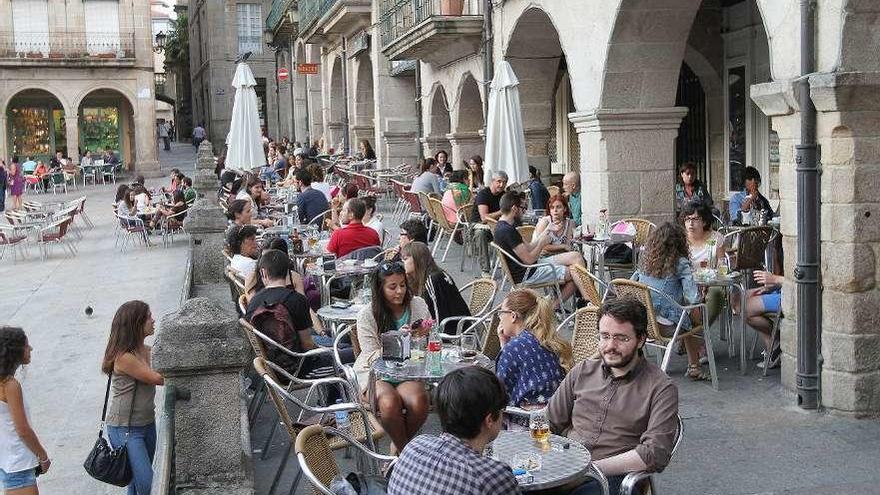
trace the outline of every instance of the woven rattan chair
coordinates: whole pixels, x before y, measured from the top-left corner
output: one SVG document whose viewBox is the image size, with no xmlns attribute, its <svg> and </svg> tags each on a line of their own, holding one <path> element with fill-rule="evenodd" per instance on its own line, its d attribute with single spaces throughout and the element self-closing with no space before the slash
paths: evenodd
<svg viewBox="0 0 880 495">
<path fill-rule="evenodd" d="M 557 328 L 557 334 L 573 321 L 574 325 L 571 340 L 573 355 L 573 362 L 577 363 L 585 359 L 597 358 L 599 350 L 598 325 L 598 307 L 588 303 L 588 305 L 579 309 L 563 321 Z"/>
<path fill-rule="evenodd" d="M 283 387 L 272 375 L 278 374 L 291 380 L 296 379 L 281 368 L 268 361 L 258 357 L 253 362 L 255 371 L 263 378 L 267 386 L 267 391 L 290 438 L 290 444 L 286 451 L 271 485 L 269 495 L 273 494 L 287 464 L 291 450 L 295 448 L 297 436 L 303 428 L 302 422 L 294 422 L 287 408 L 287 402 L 292 402 L 301 410 L 300 419 L 307 413 L 323 416 L 340 411 L 349 412 L 354 443 L 366 442 L 370 449 L 375 450 L 375 441 L 383 436 L 383 430 L 376 420 L 357 403 L 348 388 L 348 382 L 340 378 L 326 378 L 315 382 L 312 387 L 322 386 L 343 385 L 343 389 L 347 391 L 343 399 L 344 403 L 330 405 L 325 407 L 308 405 L 307 401 L 301 401 Z M 350 446 L 348 441 L 335 439 L 327 444 L 330 450 L 337 450 Z M 294 493 L 303 472 L 299 472 L 291 489 Z"/>
<path fill-rule="evenodd" d="M 316 494 L 334 495 L 334 492 L 329 489 L 329 485 L 334 478 L 341 474 L 333 452 L 334 442 L 343 441 L 347 444 L 356 448 L 370 460 L 371 469 L 364 474 L 377 474 L 381 471 L 378 463 L 394 463 L 397 458 L 393 456 L 382 455 L 360 444 L 349 435 L 334 428 L 312 425 L 302 429 L 295 439 L 295 450 L 301 471 L 312 485 Z M 334 439 L 328 439 L 327 434 L 333 435 Z"/>
<path fill-rule="evenodd" d="M 531 225 L 522 225 L 516 228 L 525 243 L 531 243 L 535 229 L 535 226 Z"/>
<path fill-rule="evenodd" d="M 660 366 L 665 373 L 676 343 L 682 338 L 687 337 L 695 337 L 704 339 L 713 388 L 718 390 L 716 366 L 711 339 L 704 328 L 708 329 L 708 313 L 704 303 L 683 306 L 658 289 L 627 279 L 616 279 L 611 282 L 612 291 L 619 297 L 631 297 L 639 301 L 646 307 L 648 315 L 647 331 L 648 335 L 646 346 L 663 350 L 663 355 Z M 666 337 L 662 335 L 652 301 L 654 297 L 664 298 L 682 312 L 678 322 L 672 322 L 676 325 L 672 337 Z M 700 309 L 703 322 L 699 325 L 693 325 L 690 330 L 684 331 L 683 324 L 685 318 L 689 318 L 689 310 Z"/>
<path fill-rule="evenodd" d="M 618 224 L 628 223 L 633 225 L 636 229 L 636 233 L 632 243 L 632 263 L 605 263 L 605 267 L 610 274 L 614 270 L 634 271 L 636 266 L 638 266 L 638 256 L 641 248 L 645 243 L 649 235 L 657 226 L 648 220 L 637 218 L 625 218 L 613 223 L 610 229 L 612 232 Z"/>
<path fill-rule="evenodd" d="M 597 307 L 601 306 L 607 291 L 607 285 L 601 280 L 584 267 L 580 265 L 573 265 L 569 267 L 573 278 L 579 282 L 579 285 L 583 288 L 587 301 Z"/>
<path fill-rule="evenodd" d="M 469 288 L 471 292 L 468 304 L 471 315 L 476 317 L 481 316 L 490 308 L 496 296 L 498 289 L 498 284 L 494 280 L 486 278 L 478 278 L 462 287 L 459 292 L 464 295 Z"/>
<path fill-rule="evenodd" d="M 230 283 L 231 287 L 237 292 L 236 301 L 238 296 L 240 296 L 246 293 L 245 284 L 245 280 L 240 273 L 236 270 L 230 267 L 226 267 L 225 272 L 226 278 Z"/>
</svg>

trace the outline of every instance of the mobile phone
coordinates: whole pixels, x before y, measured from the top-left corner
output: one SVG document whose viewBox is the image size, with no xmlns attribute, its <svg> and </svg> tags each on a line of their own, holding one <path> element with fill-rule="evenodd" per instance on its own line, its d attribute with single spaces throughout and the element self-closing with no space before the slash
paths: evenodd
<svg viewBox="0 0 880 495">
<path fill-rule="evenodd" d="M 423 321 L 422 319 L 419 319 L 410 324 L 410 328 L 413 329 L 420 328 L 422 327 Z"/>
</svg>

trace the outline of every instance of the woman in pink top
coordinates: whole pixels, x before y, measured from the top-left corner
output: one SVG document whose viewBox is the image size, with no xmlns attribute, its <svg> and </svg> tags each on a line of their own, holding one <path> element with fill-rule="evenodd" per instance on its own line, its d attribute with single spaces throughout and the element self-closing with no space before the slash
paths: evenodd
<svg viewBox="0 0 880 495">
<path fill-rule="evenodd" d="M 465 183 L 467 179 L 467 171 L 463 170 L 455 170 L 450 177 L 450 181 L 443 196 L 441 201 L 443 205 L 444 213 L 451 226 L 455 226 L 458 220 L 457 211 L 461 206 L 471 201 L 471 191 Z"/>
</svg>

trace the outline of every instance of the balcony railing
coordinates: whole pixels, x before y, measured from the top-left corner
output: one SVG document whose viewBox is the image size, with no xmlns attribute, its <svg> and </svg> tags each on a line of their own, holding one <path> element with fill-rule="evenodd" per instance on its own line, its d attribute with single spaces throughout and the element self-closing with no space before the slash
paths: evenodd
<svg viewBox="0 0 880 495">
<path fill-rule="evenodd" d="M 166 84 L 167 78 L 165 73 L 155 73 L 154 75 L 155 91 L 156 95 L 165 94 Z"/>
<path fill-rule="evenodd" d="M 300 20 L 300 32 L 303 33 L 311 29 L 314 24 L 340 0 L 300 0 L 299 4 Z"/>
<path fill-rule="evenodd" d="M 294 0 L 273 0 L 269 14 L 266 20 L 266 27 L 271 30 L 276 31 L 279 24 L 290 9 L 294 2 Z"/>
<path fill-rule="evenodd" d="M 101 59 L 122 60 L 135 58 L 134 32 L 106 33 L 69 32 L 63 33 L 26 33 L 0 32 L 0 59 L 8 60 L 12 59 L 31 60 L 87 61 Z"/>
<path fill-rule="evenodd" d="M 379 19 L 381 43 L 383 47 L 388 45 L 427 19 L 436 16 L 448 16 L 453 18 L 460 16 L 483 16 L 483 0 L 461 0 L 461 12 L 455 10 L 457 2 L 453 0 L 380 0 L 380 15 Z"/>
</svg>

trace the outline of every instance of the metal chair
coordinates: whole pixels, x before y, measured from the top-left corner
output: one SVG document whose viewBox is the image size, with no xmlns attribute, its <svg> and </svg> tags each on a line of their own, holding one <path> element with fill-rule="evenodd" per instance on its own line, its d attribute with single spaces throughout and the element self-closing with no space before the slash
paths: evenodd
<svg viewBox="0 0 880 495">
<path fill-rule="evenodd" d="M 76 255 L 76 250 L 72 243 L 65 238 L 72 222 L 72 218 L 66 217 L 55 221 L 49 225 L 40 229 L 37 239 L 37 241 L 41 249 L 41 259 L 45 260 L 49 254 L 51 246 L 56 245 L 62 245 L 69 253 L 72 257 Z"/>
<path fill-rule="evenodd" d="M 176 233 L 185 233 L 183 221 L 182 219 L 186 216 L 188 209 L 182 211 L 162 218 L 161 227 L 161 231 L 163 243 L 163 247 L 167 247 L 168 245 L 173 243 L 173 235 Z"/>
<path fill-rule="evenodd" d="M 633 297 L 645 306 L 648 314 L 648 338 L 645 346 L 662 349 L 664 353 L 660 365 L 661 370 L 666 371 L 672 353 L 678 340 L 685 337 L 695 337 L 704 339 L 707 357 L 708 358 L 713 390 L 718 390 L 716 365 L 711 339 L 709 335 L 708 314 L 705 304 L 701 303 L 684 306 L 658 289 L 627 279 L 614 279 L 610 285 L 617 297 Z M 681 312 L 674 331 L 672 337 L 666 337 L 662 335 L 652 301 L 653 297 L 663 298 Z M 700 309 L 702 321 L 700 325 L 695 325 L 689 330 L 683 331 L 683 325 L 685 318 L 689 318 L 688 312 L 695 309 Z"/>
<path fill-rule="evenodd" d="M 608 285 L 603 281 L 594 275 L 584 267 L 579 265 L 573 265 L 569 267 L 573 278 L 580 282 L 580 285 L 585 292 L 586 297 L 589 303 L 597 307 L 601 306 L 608 291 Z"/>
<path fill-rule="evenodd" d="M 101 175 L 102 183 L 106 185 L 108 177 L 115 185 L 116 183 L 116 166 L 111 164 L 106 164 L 101 166 Z"/>
<path fill-rule="evenodd" d="M 117 214 L 116 217 L 120 225 L 120 229 L 117 233 L 123 240 L 120 250 L 124 253 L 129 242 L 133 243 L 138 239 L 142 240 L 145 246 L 149 245 L 146 229 L 144 223 L 140 218 L 134 217 L 128 217 Z"/>
<path fill-rule="evenodd" d="M 512 255 L 503 249 L 494 242 L 490 242 L 490 245 L 498 254 L 497 258 L 506 278 L 509 279 L 514 289 L 524 288 L 539 289 L 551 289 L 555 298 L 562 303 L 562 294 L 561 287 L 558 280 L 554 280 L 550 282 L 536 283 L 530 283 L 526 281 L 525 274 L 523 279 L 518 283 L 513 279 L 510 269 L 511 262 L 527 270 L 530 268 L 537 268 L 547 266 L 555 269 L 555 266 L 547 262 L 531 264 L 524 264 L 519 261 Z M 560 304 L 563 309 L 564 312 L 564 305 Z"/>
<path fill-rule="evenodd" d="M 468 301 L 468 306 L 471 316 L 478 317 L 483 315 L 491 306 L 494 301 L 498 291 L 498 284 L 494 280 L 486 278 L 478 278 L 463 286 L 459 291 L 463 296 L 469 288 L 471 292 Z"/>
<path fill-rule="evenodd" d="M 289 379 L 294 379 L 288 372 L 270 362 L 257 357 L 253 362 L 254 368 L 267 384 L 267 391 L 289 436 L 290 444 L 286 450 L 269 490 L 269 495 L 273 494 L 287 464 L 290 453 L 296 445 L 296 437 L 303 428 L 293 421 L 287 407 L 287 403 L 291 402 L 300 409 L 300 417 L 307 413 L 318 415 L 334 414 L 338 411 L 349 413 L 354 436 L 357 440 L 351 439 L 355 444 L 366 442 L 371 449 L 375 451 L 375 440 L 381 437 L 383 430 L 376 420 L 356 402 L 345 380 L 335 377 L 316 380 L 311 386 L 310 391 L 320 386 L 341 385 L 344 392 L 344 403 L 322 406 L 313 406 L 308 404 L 308 400 L 302 401 L 289 392 L 271 376 L 276 373 Z M 330 442 L 329 449 L 336 450 L 351 446 L 348 441 Z M 304 471 L 299 471 L 289 493 L 294 493 Z"/>
<path fill-rule="evenodd" d="M 635 495 L 635 490 L 641 483 L 646 481 L 648 485 L 650 494 L 653 495 L 657 493 L 653 483 L 653 475 L 656 473 L 650 473 L 642 471 L 627 473 L 622 482 L 619 493 L 621 495 Z M 678 428 L 676 438 L 670 456 L 670 460 L 674 457 L 683 437 L 683 422 L 681 416 L 677 414 Z"/>
<path fill-rule="evenodd" d="M 459 218 L 454 225 L 450 223 L 445 214 L 446 208 L 441 201 L 432 197 L 428 197 L 429 211 L 429 215 L 433 221 L 439 228 L 439 233 L 435 239 L 432 252 L 432 256 L 435 254 L 438 247 L 441 243 L 444 235 L 448 233 L 448 238 L 441 262 L 445 262 L 449 249 L 453 241 L 456 232 L 462 232 L 464 227 Z M 458 216 L 457 210 L 455 215 Z"/>
<path fill-rule="evenodd" d="M 23 260 L 27 258 L 26 243 L 29 236 L 18 233 L 16 227 L 11 225 L 0 225 L 0 259 L 1 261 L 8 247 L 13 249 L 13 262 L 15 262 L 20 254 Z"/>
<path fill-rule="evenodd" d="M 522 225 L 516 228 L 525 243 L 531 243 L 535 229 L 535 225 Z"/>
<path fill-rule="evenodd" d="M 57 172 L 50 174 L 50 184 L 53 190 L 53 194 L 57 194 L 57 189 L 61 188 L 66 195 L 67 191 L 67 183 L 63 172 Z"/>
<path fill-rule="evenodd" d="M 583 360 L 597 357 L 599 350 L 598 325 L 599 319 L 598 314 L 599 308 L 589 303 L 587 306 L 581 308 L 561 322 L 557 328 L 557 334 L 573 321 L 574 325 L 571 341 L 573 356 L 573 362 L 577 363 Z"/>
<path fill-rule="evenodd" d="M 327 433 L 345 441 L 347 445 L 353 446 L 369 459 L 370 469 L 363 474 L 379 474 L 381 467 L 379 463 L 389 463 L 393 465 L 398 457 L 380 454 L 369 448 L 362 445 L 348 434 L 331 427 L 323 427 L 319 425 L 312 425 L 302 429 L 296 437 L 295 450 L 301 471 L 312 485 L 316 492 L 325 495 L 335 495 L 329 488 L 330 482 L 341 473 L 332 452 L 333 448 L 333 442 L 327 438 Z"/>
<path fill-rule="evenodd" d="M 439 333 L 441 339 L 454 341 L 460 339 L 463 334 L 475 334 L 479 340 L 481 352 L 494 361 L 500 352 L 501 346 L 497 333 L 497 329 L 499 324 L 498 312 L 501 306 L 500 304 L 494 307 L 489 311 L 480 316 L 455 316 L 446 318 L 440 322 L 440 328 L 446 328 L 447 323 L 455 322 L 457 329 L 456 334 Z M 466 323 L 470 323 L 467 328 L 463 328 Z"/>
</svg>

